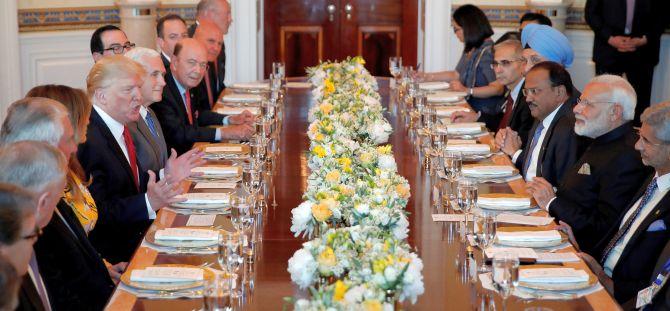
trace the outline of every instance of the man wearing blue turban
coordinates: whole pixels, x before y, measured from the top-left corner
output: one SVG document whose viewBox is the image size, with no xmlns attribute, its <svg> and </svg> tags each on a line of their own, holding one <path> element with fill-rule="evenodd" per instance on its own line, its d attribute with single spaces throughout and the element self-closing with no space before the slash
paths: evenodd
<svg viewBox="0 0 670 311">
<path fill-rule="evenodd" d="M 522 31 L 521 38 L 523 48 L 524 46 L 523 56 L 526 61 L 526 74 L 535 65 L 544 61 L 551 61 L 559 64 L 568 69 L 572 65 L 574 58 L 574 52 L 571 44 L 565 35 L 559 31 L 547 25 L 533 24 L 528 24 Z M 572 94 L 566 103 L 572 106 L 574 106 L 581 95 L 580 91 L 573 87 Z"/>
</svg>

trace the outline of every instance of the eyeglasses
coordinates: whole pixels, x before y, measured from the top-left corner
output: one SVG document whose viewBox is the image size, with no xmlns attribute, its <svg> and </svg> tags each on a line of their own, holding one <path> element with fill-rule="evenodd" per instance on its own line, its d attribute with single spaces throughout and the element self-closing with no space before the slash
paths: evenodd
<svg viewBox="0 0 670 311">
<path fill-rule="evenodd" d="M 542 91 L 546 89 L 553 88 L 553 86 L 551 86 L 547 88 L 526 88 L 522 89 L 522 91 L 523 95 L 527 97 L 527 96 L 532 95 L 534 96 L 538 94 Z"/>
<path fill-rule="evenodd" d="M 103 53 L 110 50 L 113 51 L 114 54 L 123 54 L 125 50 L 130 50 L 136 46 L 135 43 L 129 43 L 129 42 L 122 45 L 118 44 L 114 44 L 108 48 L 103 50 Z"/>
<path fill-rule="evenodd" d="M 648 140 L 648 139 L 641 135 L 640 131 L 640 127 L 634 127 L 634 129 L 639 139 L 644 145 L 658 147 L 669 144 L 667 142 L 655 143 L 652 142 Z"/>
<path fill-rule="evenodd" d="M 616 104 L 616 102 L 610 101 L 594 101 L 584 100 L 580 98 L 578 98 L 576 104 L 578 105 L 582 105 L 591 107 L 595 104 L 602 103 L 612 104 Z"/>
<path fill-rule="evenodd" d="M 511 64 L 515 62 L 524 61 L 525 63 L 525 59 L 521 58 L 521 59 L 504 60 L 498 61 L 493 61 L 490 66 L 491 66 L 492 69 L 496 69 L 497 67 L 501 66 L 504 68 L 508 68 Z"/>
<path fill-rule="evenodd" d="M 539 63 L 543 61 L 543 59 L 536 55 L 534 55 L 529 58 L 522 58 L 522 61 L 528 64 L 534 65 Z"/>
<path fill-rule="evenodd" d="M 38 226 L 36 226 L 34 230 L 31 234 L 24 236 L 21 237 L 22 239 L 31 241 L 32 240 L 37 240 L 43 233 L 42 229 Z"/>
<path fill-rule="evenodd" d="M 192 68 L 196 66 L 198 66 L 202 69 L 207 70 L 209 65 L 208 64 L 205 60 L 205 62 L 198 62 L 198 61 L 194 59 L 190 59 L 185 62 Z"/>
</svg>

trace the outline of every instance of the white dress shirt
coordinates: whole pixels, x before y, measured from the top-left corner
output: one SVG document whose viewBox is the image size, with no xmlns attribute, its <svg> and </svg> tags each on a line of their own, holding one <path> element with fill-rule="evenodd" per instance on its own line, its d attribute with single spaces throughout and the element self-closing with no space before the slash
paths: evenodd
<svg viewBox="0 0 670 311">
<path fill-rule="evenodd" d="M 644 220 L 670 189 L 670 173 L 659 177 L 656 173 L 658 189 L 656 189 L 647 203 L 641 210 L 631 225 L 630 229 L 627 232 L 615 245 L 610 252 L 604 264 L 604 270 L 607 275 L 611 277 L 614 269 L 620 257 L 629 241 Z M 642 198 L 641 196 L 628 210 L 625 215 L 620 224 L 620 229 L 638 207 Z"/>
<path fill-rule="evenodd" d="M 516 84 L 512 90 L 511 89 L 510 95 L 513 101 L 513 105 L 512 108 L 514 109 L 516 106 L 517 99 L 519 95 L 521 92 L 521 87 L 523 84 L 525 80 L 526 79 L 522 77 L 522 79 Z"/>
<path fill-rule="evenodd" d="M 542 123 L 544 128 L 542 130 L 534 149 L 530 151 L 531 153 L 529 159 L 530 163 L 527 171 L 524 177 L 526 181 L 530 181 L 535 177 L 537 177 L 537 165 L 540 151 L 541 151 L 544 139 L 548 130 L 556 115 L 559 110 L 564 105 L 562 104 L 549 114 L 549 115 L 543 119 Z M 512 161 L 516 162 L 522 151 L 518 150 L 513 156 Z M 528 144 L 531 144 L 533 137 L 529 136 Z M 533 135 L 534 133 L 529 132 L 529 135 Z"/>
<path fill-rule="evenodd" d="M 127 149 L 123 135 L 124 125 L 114 119 L 110 116 L 102 109 L 95 105 L 92 106 L 100 116 L 109 129 L 123 153 L 125 157 L 130 165 L 130 162 Z M 156 212 L 152 208 L 150 203 L 148 199 L 148 196 L 145 192 L 145 201 L 147 209 L 149 219 L 156 219 Z M 137 182 L 139 185 L 139 180 Z M 139 173 L 138 176 L 139 179 Z"/>
</svg>

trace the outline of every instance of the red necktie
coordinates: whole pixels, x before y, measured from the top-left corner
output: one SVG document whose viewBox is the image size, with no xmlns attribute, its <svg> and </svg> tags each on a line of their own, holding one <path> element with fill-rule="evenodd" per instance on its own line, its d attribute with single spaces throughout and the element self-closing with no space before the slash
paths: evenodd
<svg viewBox="0 0 670 311">
<path fill-rule="evenodd" d="M 139 191 L 139 185 L 138 168 L 136 160 L 136 150 L 129 131 L 127 126 L 124 126 L 123 135 L 124 140 L 127 150 L 129 161 L 130 166 L 134 177 L 134 183 Z"/>
<path fill-rule="evenodd" d="M 185 95 L 185 102 L 187 113 L 189 124 L 189 125 L 193 125 L 193 121 L 191 105 L 191 101 L 190 94 L 189 90 L 186 90 Z"/>
<path fill-rule="evenodd" d="M 510 120 L 512 114 L 514 101 L 513 100 L 510 93 L 508 95 L 506 99 L 505 108 L 504 114 L 501 120 L 499 125 L 499 129 L 503 128 L 508 127 L 508 123 Z"/>
<path fill-rule="evenodd" d="M 213 107 L 213 98 L 211 88 L 210 78 L 209 75 L 209 71 L 206 71 L 205 74 L 205 79 L 207 91 L 210 107 Z"/>
</svg>

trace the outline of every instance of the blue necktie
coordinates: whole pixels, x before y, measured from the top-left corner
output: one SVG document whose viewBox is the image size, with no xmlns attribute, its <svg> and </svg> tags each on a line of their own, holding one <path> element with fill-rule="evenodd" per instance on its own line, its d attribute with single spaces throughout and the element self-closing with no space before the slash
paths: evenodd
<svg viewBox="0 0 670 311">
<path fill-rule="evenodd" d="M 642 210 L 651 198 L 655 191 L 658 187 L 657 182 L 657 178 L 654 178 L 650 183 L 640 201 L 640 203 L 636 209 L 610 241 L 604 251 L 601 261 L 604 264 L 610 252 L 623 236 L 625 236 L 630 229 L 632 224 Z"/>
<path fill-rule="evenodd" d="M 534 133 L 532 141 L 528 149 L 528 153 L 524 162 L 523 167 L 523 176 L 525 177 L 530 165 L 532 155 L 537 144 L 539 140 L 541 134 L 544 127 L 543 123 L 539 123 Z"/>
<path fill-rule="evenodd" d="M 158 136 L 153 118 L 149 112 L 147 112 L 145 120 L 150 130 L 154 137 L 158 137 Z"/>
</svg>

